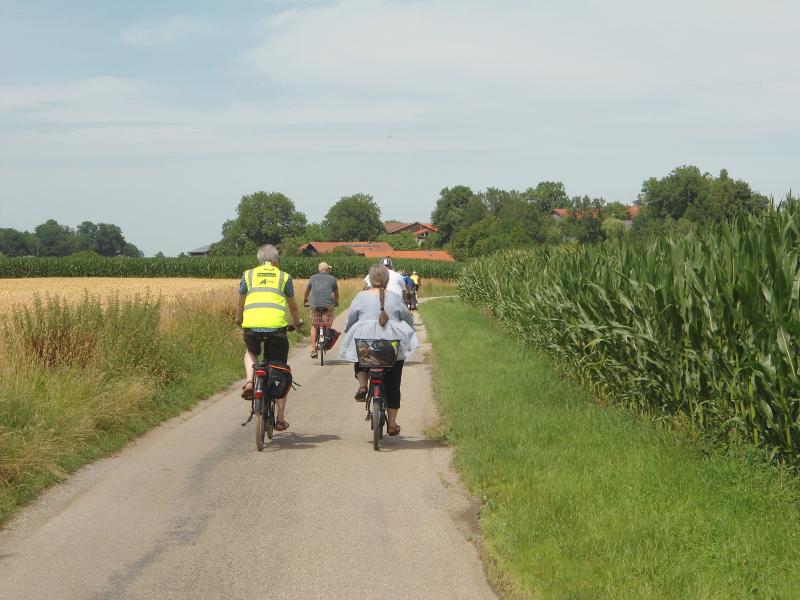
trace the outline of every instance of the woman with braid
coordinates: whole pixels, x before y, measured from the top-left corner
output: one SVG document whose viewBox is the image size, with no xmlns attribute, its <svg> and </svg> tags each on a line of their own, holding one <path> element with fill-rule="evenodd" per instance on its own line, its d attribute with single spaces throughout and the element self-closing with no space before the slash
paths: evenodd
<svg viewBox="0 0 800 600">
<path fill-rule="evenodd" d="M 355 363 L 355 375 L 359 386 L 355 396 L 356 401 L 364 402 L 366 398 L 369 368 L 359 366 L 354 339 L 383 339 L 400 341 L 395 366 L 386 373 L 384 383 L 387 400 L 387 431 L 390 436 L 396 436 L 401 431 L 396 419 L 400 404 L 400 386 L 404 361 L 420 346 L 415 333 L 413 317 L 399 295 L 385 291 L 390 277 L 387 267 L 377 263 L 369 269 L 369 278 L 373 287 L 358 294 L 352 302 L 349 310 L 344 339 L 341 345 L 340 356 L 343 360 Z"/>
</svg>

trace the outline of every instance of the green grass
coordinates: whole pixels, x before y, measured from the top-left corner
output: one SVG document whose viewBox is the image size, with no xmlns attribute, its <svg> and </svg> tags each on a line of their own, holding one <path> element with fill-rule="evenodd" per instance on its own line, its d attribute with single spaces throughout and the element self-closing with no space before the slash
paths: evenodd
<svg viewBox="0 0 800 600">
<path fill-rule="evenodd" d="M 114 451 L 164 419 L 174 416 L 242 376 L 242 341 L 233 324 L 234 297 L 200 298 L 163 308 L 159 302 L 145 298 L 110 302 L 107 307 L 88 297 L 74 307 L 51 298 L 28 309 L 19 309 L 4 325 L 5 356 L 0 364 L 0 525 L 18 508 L 38 495 L 45 488 L 94 459 Z"/>
<path fill-rule="evenodd" d="M 800 495 L 797 480 L 774 468 L 751 464 L 730 455 L 707 455 L 681 433 L 668 431 L 618 408 L 601 408 L 547 359 L 512 340 L 496 324 L 454 299 L 420 305 L 433 347 L 435 391 L 443 413 L 443 435 L 456 446 L 456 464 L 469 488 L 482 500 L 481 522 L 489 571 L 506 597 L 652 599 L 800 598 Z"/>
</svg>

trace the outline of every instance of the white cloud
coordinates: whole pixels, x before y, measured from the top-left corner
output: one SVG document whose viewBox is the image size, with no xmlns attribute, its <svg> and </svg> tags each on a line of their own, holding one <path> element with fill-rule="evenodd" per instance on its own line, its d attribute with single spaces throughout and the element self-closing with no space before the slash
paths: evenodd
<svg viewBox="0 0 800 600">
<path fill-rule="evenodd" d="M 132 25 L 121 32 L 121 38 L 124 43 L 135 46 L 155 47 L 172 45 L 192 36 L 208 33 L 213 31 L 217 28 L 209 23 L 197 18 L 180 15 L 176 15 L 163 22 Z"/>
<path fill-rule="evenodd" d="M 800 76 L 794 64 L 800 45 L 793 27 L 800 15 L 800 5 L 781 0 L 754 3 L 746 0 L 674 1 L 667 8 L 632 0 L 571 2 L 558 5 L 541 2 L 446 0 L 411 2 L 396 0 L 340 0 L 331 5 L 285 11 L 264 21 L 264 41 L 245 52 L 243 59 L 271 83 L 313 93 L 322 90 L 347 97 L 402 98 L 415 105 L 452 113 L 498 112 L 519 104 L 562 111 L 575 103 L 638 102 L 650 109 L 669 106 L 669 113 L 691 114 L 700 109 L 703 115 L 745 117 L 762 107 L 785 118 L 797 113 L 785 93 L 800 91 Z"/>
</svg>

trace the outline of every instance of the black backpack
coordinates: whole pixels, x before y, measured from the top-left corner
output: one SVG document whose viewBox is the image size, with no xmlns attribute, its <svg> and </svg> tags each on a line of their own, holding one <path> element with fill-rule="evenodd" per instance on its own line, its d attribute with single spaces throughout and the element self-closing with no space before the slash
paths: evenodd
<svg viewBox="0 0 800 600">
<path fill-rule="evenodd" d="M 266 388 L 263 392 L 272 398 L 279 399 L 285 397 L 292 385 L 293 381 L 291 370 L 288 364 L 277 362 L 270 362 Z"/>
</svg>

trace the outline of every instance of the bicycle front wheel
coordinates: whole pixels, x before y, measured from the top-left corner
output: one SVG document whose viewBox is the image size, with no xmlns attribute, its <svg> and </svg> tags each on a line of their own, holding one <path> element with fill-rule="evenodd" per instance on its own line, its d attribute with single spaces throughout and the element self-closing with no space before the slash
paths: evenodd
<svg viewBox="0 0 800 600">
<path fill-rule="evenodd" d="M 383 408 L 383 400 L 380 398 L 373 398 L 372 407 L 372 419 L 373 441 L 373 449 L 377 452 L 380 448 L 380 441 L 383 437 L 382 433 L 384 417 L 383 416 L 384 409 Z"/>
</svg>

